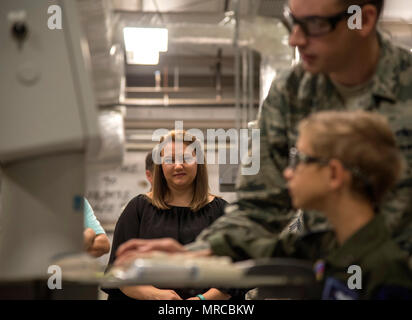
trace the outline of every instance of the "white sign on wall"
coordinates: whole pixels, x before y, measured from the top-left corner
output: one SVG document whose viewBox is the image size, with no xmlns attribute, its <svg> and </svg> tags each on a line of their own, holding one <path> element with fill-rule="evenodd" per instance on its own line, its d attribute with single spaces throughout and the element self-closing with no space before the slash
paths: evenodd
<svg viewBox="0 0 412 320">
<path fill-rule="evenodd" d="M 383 13 L 383 17 L 387 19 L 399 19 L 412 20 L 412 5 L 411 0 L 392 0 L 388 1 L 385 1 L 385 5 Z"/>
<path fill-rule="evenodd" d="M 115 223 L 126 205 L 132 198 L 139 194 L 148 192 L 151 186 L 146 179 L 145 172 L 145 162 L 146 152 L 126 152 L 123 165 L 117 169 L 107 170 L 103 170 L 99 167 L 89 166 L 87 172 L 87 187 L 86 196 L 92 207 L 98 220 L 103 224 L 111 224 Z"/>
</svg>

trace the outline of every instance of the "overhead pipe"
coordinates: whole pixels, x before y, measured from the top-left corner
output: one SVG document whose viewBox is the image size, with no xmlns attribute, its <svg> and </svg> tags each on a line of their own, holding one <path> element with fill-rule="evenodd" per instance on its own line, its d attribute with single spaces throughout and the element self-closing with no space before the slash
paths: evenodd
<svg viewBox="0 0 412 320">
<path fill-rule="evenodd" d="M 247 48 L 243 48 L 242 51 L 242 110 L 241 114 L 242 118 L 242 128 L 247 128 L 247 121 L 248 93 L 248 52 Z"/>
<path fill-rule="evenodd" d="M 215 74 L 216 95 L 216 98 L 219 102 L 222 98 L 222 85 L 221 81 L 222 67 L 222 50 L 220 47 L 218 50 L 217 56 L 217 60 Z"/>
<path fill-rule="evenodd" d="M 174 68 L 174 91 L 178 91 L 179 89 L 179 68 L 180 67 L 176 66 Z"/>
<path fill-rule="evenodd" d="M 234 7 L 235 27 L 234 38 L 233 42 L 235 51 L 235 99 L 236 121 L 236 128 L 239 132 L 241 126 L 240 93 L 240 60 L 239 37 L 239 13 L 240 5 L 239 0 L 234 0 Z"/>
<path fill-rule="evenodd" d="M 249 79 L 249 104 L 248 121 L 254 121 L 255 120 L 254 109 L 254 55 L 253 50 L 249 49 L 248 48 L 249 66 L 249 73 L 248 71 Z"/>
<path fill-rule="evenodd" d="M 169 79 L 168 72 L 168 66 L 165 66 L 163 69 L 163 75 L 164 73 L 163 82 L 163 88 L 168 89 L 168 83 Z M 163 95 L 164 106 L 169 106 L 169 96 L 166 90 Z"/>
</svg>

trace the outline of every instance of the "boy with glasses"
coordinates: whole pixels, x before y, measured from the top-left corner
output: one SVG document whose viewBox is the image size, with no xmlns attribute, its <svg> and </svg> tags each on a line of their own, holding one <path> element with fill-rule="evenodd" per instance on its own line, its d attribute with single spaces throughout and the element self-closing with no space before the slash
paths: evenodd
<svg viewBox="0 0 412 320">
<path fill-rule="evenodd" d="M 378 213 L 377 209 L 388 190 L 397 182 L 402 170 L 402 159 L 394 136 L 383 117 L 377 114 L 360 112 L 321 112 L 310 116 L 299 124 L 299 135 L 296 147 L 291 149 L 289 166 L 283 171 L 294 207 L 322 212 L 331 224 L 334 235 L 324 234 L 323 241 L 330 237 L 331 252 L 325 258 L 314 243 L 312 247 L 308 246 L 314 236 L 310 234 L 300 240 L 293 255 L 314 260 L 321 257 L 326 259 L 319 263 L 325 271 L 322 277 L 324 281 L 323 298 L 328 299 L 400 299 L 405 298 L 412 299 L 412 272 L 408 269 L 407 256 L 391 239 L 382 215 Z M 359 267 L 360 276 L 356 289 L 348 286 L 348 280 L 351 275 L 348 271 L 351 266 Z M 277 256 L 285 254 L 283 246 L 279 243 L 273 250 L 273 255 Z"/>
</svg>

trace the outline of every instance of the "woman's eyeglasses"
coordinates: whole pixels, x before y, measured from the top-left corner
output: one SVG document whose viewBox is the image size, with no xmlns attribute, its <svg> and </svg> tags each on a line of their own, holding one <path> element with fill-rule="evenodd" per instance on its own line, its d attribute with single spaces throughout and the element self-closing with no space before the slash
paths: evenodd
<svg viewBox="0 0 412 320">
<path fill-rule="evenodd" d="M 175 157 L 169 156 L 165 156 L 163 159 L 163 164 L 168 164 L 183 163 L 192 164 L 196 162 L 197 160 L 196 156 L 193 156 L 193 155 L 189 153 L 184 153 L 186 154 L 182 155 L 180 159 L 175 159 Z"/>
</svg>

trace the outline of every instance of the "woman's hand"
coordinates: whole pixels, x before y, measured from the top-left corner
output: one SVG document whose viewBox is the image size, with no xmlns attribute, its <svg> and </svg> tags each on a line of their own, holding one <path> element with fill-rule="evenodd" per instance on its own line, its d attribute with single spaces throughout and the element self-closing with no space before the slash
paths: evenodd
<svg viewBox="0 0 412 320">
<path fill-rule="evenodd" d="M 166 289 L 159 289 L 153 286 L 134 286 L 132 287 L 123 287 L 119 289 L 126 295 L 132 298 L 140 300 L 183 300 L 174 290 Z"/>
<path fill-rule="evenodd" d="M 86 251 L 92 256 L 97 258 L 105 254 L 110 252 L 110 241 L 106 234 L 98 234 L 94 239 L 92 246 Z"/>
<path fill-rule="evenodd" d="M 92 228 L 87 228 L 84 230 L 83 237 L 83 242 L 84 250 L 87 251 L 92 247 L 96 234 Z"/>
<path fill-rule="evenodd" d="M 109 252 L 110 250 L 110 242 L 106 234 L 100 234 L 96 235 L 95 231 L 91 228 L 87 228 L 84 230 L 83 237 L 84 243 L 83 243 L 85 251 L 92 256 L 97 258 Z"/>
<path fill-rule="evenodd" d="M 205 299 L 208 300 L 226 300 L 230 299 L 231 296 L 230 295 L 219 290 L 215 288 L 211 288 L 206 292 L 202 294 Z M 193 297 L 186 299 L 189 300 L 201 300 L 200 298 L 196 296 L 197 297 Z"/>
</svg>

